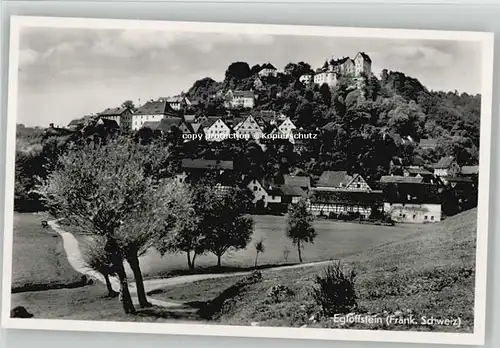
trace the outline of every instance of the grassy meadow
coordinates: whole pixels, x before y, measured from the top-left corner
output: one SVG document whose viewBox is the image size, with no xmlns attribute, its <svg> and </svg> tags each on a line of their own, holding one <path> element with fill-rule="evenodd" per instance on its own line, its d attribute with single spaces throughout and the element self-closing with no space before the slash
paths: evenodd
<svg viewBox="0 0 500 348">
<path fill-rule="evenodd" d="M 345 267 L 355 269 L 357 274 L 355 285 L 358 297 L 359 311 L 363 313 L 393 313 L 400 311 L 413 314 L 417 318 L 424 316 L 440 318 L 461 318 L 461 327 L 420 325 L 416 326 L 405 325 L 388 327 L 384 324 L 373 328 L 394 330 L 449 331 L 472 332 L 473 326 L 476 210 L 472 210 L 435 225 L 430 229 L 425 227 L 401 239 L 343 258 Z M 224 324 L 248 325 L 252 322 L 258 322 L 264 326 L 286 326 L 299 327 L 305 325 L 312 327 L 340 327 L 338 323 L 322 321 L 312 323 L 308 320 L 317 309 L 310 295 L 316 276 L 322 273 L 325 267 L 312 267 L 276 271 L 262 270 L 262 281 L 243 288 L 238 295 L 226 301 L 220 312 L 213 321 Z M 245 277 L 239 276 L 222 279 L 203 280 L 193 283 L 169 287 L 151 295 L 159 299 L 167 297 L 172 300 L 191 302 L 202 302 L 209 301 L 217 297 L 221 290 L 229 287 Z M 287 286 L 296 293 L 287 301 L 276 303 L 269 303 L 267 293 L 271 287 L 278 284 Z M 364 324 L 348 324 L 342 327 L 367 328 Z"/>
<path fill-rule="evenodd" d="M 50 228 L 42 228 L 41 223 L 44 219 L 42 215 L 26 214 L 22 214 L 14 213 L 13 245 L 12 276 L 12 287 L 13 291 L 19 291 L 23 289 L 39 289 L 55 288 L 77 282 L 81 280 L 81 275 L 73 269 L 69 263 L 63 246 L 62 239 L 57 233 Z"/>
</svg>

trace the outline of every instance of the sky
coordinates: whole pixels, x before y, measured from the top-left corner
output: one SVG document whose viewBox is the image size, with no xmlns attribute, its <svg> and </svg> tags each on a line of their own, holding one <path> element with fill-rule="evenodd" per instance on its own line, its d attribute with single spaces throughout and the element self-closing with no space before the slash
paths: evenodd
<svg viewBox="0 0 500 348">
<path fill-rule="evenodd" d="M 383 69 L 398 71 L 419 79 L 428 89 L 474 93 L 481 93 L 481 51 L 479 42 L 423 40 L 374 39 L 248 34 L 167 32 L 135 30 L 25 27 L 21 29 L 18 68 L 18 109 L 17 122 L 30 126 L 66 125 L 73 119 L 119 105 L 129 99 L 139 104 L 151 99 L 177 94 L 188 89 L 198 79 L 209 77 L 221 81 L 230 62 L 245 61 L 251 66 L 270 62 L 281 71 L 288 62 L 308 62 L 314 69 L 321 66 L 327 58 L 355 55 L 359 50 L 368 53 L 372 60 L 372 71 L 378 76 Z"/>
</svg>

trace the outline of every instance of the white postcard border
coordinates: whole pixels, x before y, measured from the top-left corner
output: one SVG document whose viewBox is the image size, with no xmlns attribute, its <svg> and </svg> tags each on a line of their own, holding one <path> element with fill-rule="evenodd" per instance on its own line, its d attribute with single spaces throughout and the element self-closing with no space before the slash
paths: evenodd
<svg viewBox="0 0 500 348">
<path fill-rule="evenodd" d="M 175 22 L 140 20 L 100 19 L 19 16 L 12 16 L 11 21 L 9 64 L 8 109 L 6 143 L 6 171 L 4 205 L 2 308 L 1 318 L 3 328 L 16 329 L 83 331 L 216 336 L 360 341 L 483 345 L 485 337 L 487 253 L 488 244 L 490 164 L 492 112 L 493 62 L 493 33 L 464 31 L 450 31 L 308 26 L 189 22 Z M 233 326 L 165 323 L 148 323 L 10 318 L 13 227 L 13 208 L 16 119 L 17 111 L 19 40 L 19 32 L 22 27 L 92 28 L 111 29 L 131 29 L 217 33 L 233 32 L 255 34 L 380 38 L 386 39 L 476 41 L 482 43 L 482 72 L 480 146 L 479 199 L 478 203 L 474 327 L 474 333 L 456 333 L 331 329 Z"/>
</svg>

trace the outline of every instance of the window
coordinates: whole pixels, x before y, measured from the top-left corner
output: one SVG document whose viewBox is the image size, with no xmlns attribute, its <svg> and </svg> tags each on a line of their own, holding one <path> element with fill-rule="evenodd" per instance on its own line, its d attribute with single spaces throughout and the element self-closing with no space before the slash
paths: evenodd
<svg viewBox="0 0 500 348">
<path fill-rule="evenodd" d="M 426 214 L 424 218 L 426 220 L 428 220 L 428 216 Z"/>
<path fill-rule="evenodd" d="M 265 200 L 265 195 L 262 195 L 262 200 Z"/>
<path fill-rule="evenodd" d="M 416 219 L 416 215 L 413 215 L 413 219 Z"/>
<path fill-rule="evenodd" d="M 406 218 L 406 214 L 403 214 L 403 218 Z"/>
<path fill-rule="evenodd" d="M 258 187 L 257 189 L 257 186 L 254 186 L 253 189 L 255 191 L 257 191 Z"/>
<path fill-rule="evenodd" d="M 434 216 L 431 216 L 431 220 L 434 220 Z"/>
</svg>

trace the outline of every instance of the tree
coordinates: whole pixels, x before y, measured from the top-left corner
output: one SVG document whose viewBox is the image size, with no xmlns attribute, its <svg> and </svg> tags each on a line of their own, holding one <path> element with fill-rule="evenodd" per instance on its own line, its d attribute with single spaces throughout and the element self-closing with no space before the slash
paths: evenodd
<svg viewBox="0 0 500 348">
<path fill-rule="evenodd" d="M 124 267 L 124 260 L 128 261 L 134 273 L 139 301 L 142 307 L 148 306 L 137 256 L 150 247 L 156 234 L 171 230 L 174 226 L 177 210 L 185 204 L 182 190 L 178 190 L 175 183 L 158 180 L 146 175 L 146 166 L 152 159 L 144 154 L 143 148 L 129 139 L 118 139 L 103 145 L 88 144 L 75 149 L 60 157 L 56 168 L 38 187 L 37 191 L 42 196 L 49 211 L 56 216 L 67 218 L 77 226 L 106 239 L 105 250 L 119 279 L 123 305 L 126 314 L 135 312 L 128 286 L 128 281 Z"/>
<path fill-rule="evenodd" d="M 123 102 L 121 106 L 125 108 L 131 112 L 133 113 L 137 111 L 137 108 L 132 100 L 127 100 Z"/>
<path fill-rule="evenodd" d="M 261 239 L 256 242 L 255 242 L 254 246 L 256 251 L 255 266 L 256 268 L 257 266 L 257 264 L 259 253 L 264 253 L 265 249 L 264 243 L 264 239 L 262 237 Z"/>
<path fill-rule="evenodd" d="M 314 219 L 311 213 L 309 212 L 306 201 L 302 199 L 290 208 L 287 223 L 286 236 L 292 240 L 293 244 L 297 246 L 299 260 L 302 264 L 302 259 L 301 250 L 304 243 L 313 243 L 317 234 L 313 226 Z"/>
<path fill-rule="evenodd" d="M 195 261 L 197 256 L 202 254 L 206 251 L 205 239 L 206 241 L 203 225 L 207 215 L 211 213 L 210 207 L 214 194 L 210 186 L 201 185 L 190 187 L 184 184 L 184 196 L 188 198 L 189 203 L 184 206 L 186 208 L 178 212 L 177 217 L 176 232 L 172 236 L 167 230 L 166 238 L 160 234 L 155 244 L 155 248 L 163 255 L 168 252 L 185 252 L 187 257 L 188 267 L 192 272 L 195 268 Z"/>
<path fill-rule="evenodd" d="M 251 76 L 251 70 L 247 62 L 235 62 L 231 64 L 230 64 L 225 73 L 225 80 L 228 81 L 235 79 L 236 80 L 242 80 L 247 78 Z"/>
<path fill-rule="evenodd" d="M 244 249 L 250 241 L 253 233 L 253 219 L 245 215 L 248 208 L 248 204 L 245 193 L 241 190 L 235 189 L 223 195 L 218 195 L 212 202 L 210 209 L 210 214 L 204 219 L 203 224 L 205 230 L 207 250 L 217 256 L 217 266 L 221 267 L 221 257 L 229 250 L 233 250 Z"/>
<path fill-rule="evenodd" d="M 112 262 L 105 251 L 106 239 L 100 236 L 95 236 L 91 241 L 86 244 L 83 253 L 84 262 L 89 268 L 98 272 L 104 277 L 109 297 L 114 297 L 118 296 L 118 292 L 114 291 L 110 280 L 110 276 L 115 276 L 116 273 L 113 267 Z"/>
</svg>

